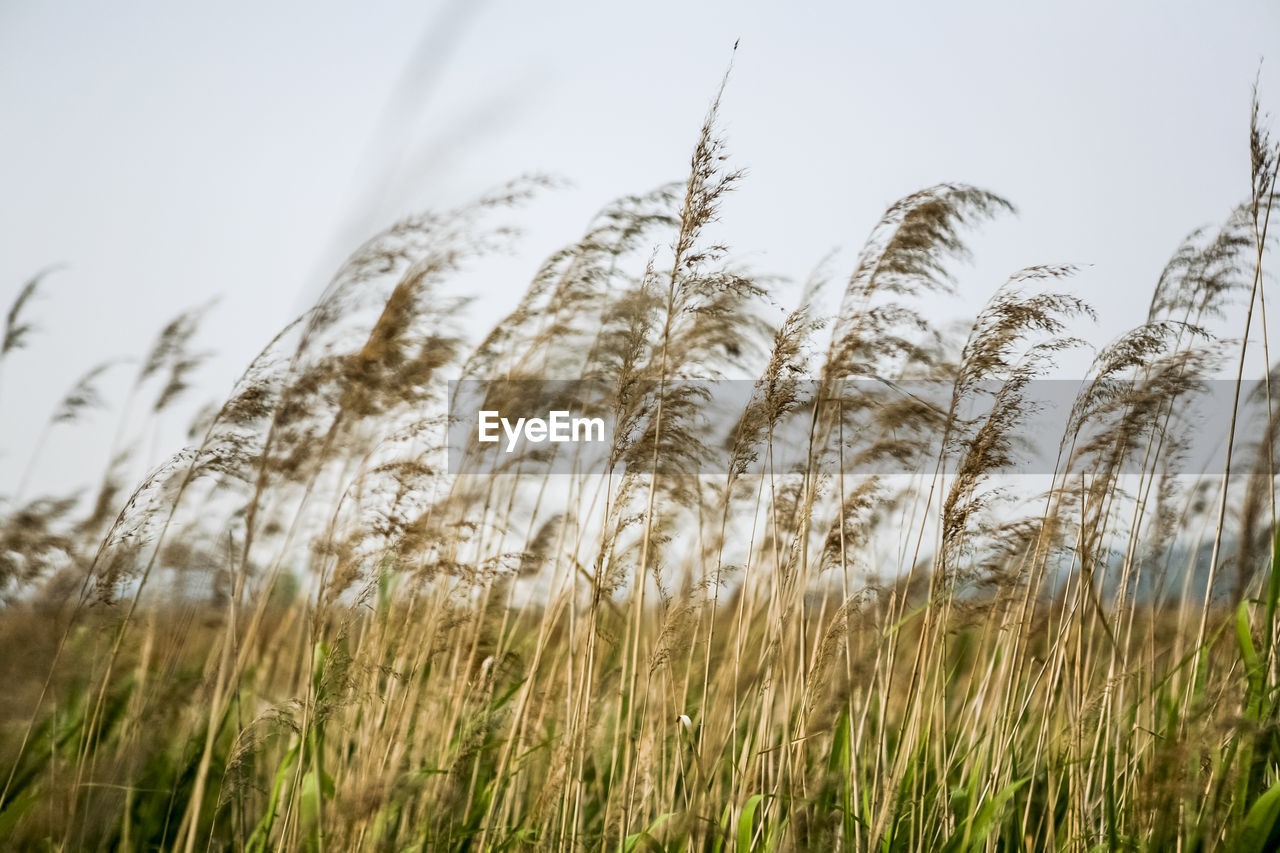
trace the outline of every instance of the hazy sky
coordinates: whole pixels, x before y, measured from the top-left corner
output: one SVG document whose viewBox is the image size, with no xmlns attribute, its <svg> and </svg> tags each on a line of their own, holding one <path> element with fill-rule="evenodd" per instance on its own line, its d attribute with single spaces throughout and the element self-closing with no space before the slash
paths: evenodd
<svg viewBox="0 0 1280 853">
<path fill-rule="evenodd" d="M 1007 4 L 515 3 L 332 2 L 183 4 L 168 2 L 103 3 L 6 0 L 0 6 L 0 301 L 5 307 L 24 281 L 42 267 L 62 262 L 33 311 L 41 333 L 3 369 L 0 404 L 0 492 L 7 492 L 51 406 L 83 370 L 103 357 L 138 355 L 172 314 L 220 294 L 200 339 L 220 355 L 203 371 L 192 404 L 223 395 L 247 360 L 318 291 L 341 258 L 372 231 L 407 212 L 456 204 L 523 172 L 548 172 L 574 185 L 544 197 L 519 218 L 530 230 L 517 257 L 481 266 L 466 285 L 482 297 L 481 320 L 507 309 L 547 251 L 575 238 L 591 213 L 612 198 L 682 177 L 702 117 L 739 38 L 742 42 L 722 110 L 731 153 L 750 175 L 724 208 L 725 234 L 757 270 L 803 278 L 832 247 L 843 247 L 841 273 L 885 206 L 908 192 L 942 180 L 970 182 L 1009 197 L 1021 214 L 985 229 L 955 311 L 971 313 L 1006 274 L 1030 263 L 1070 261 L 1093 265 L 1072 285 L 1102 312 L 1099 343 L 1142 319 L 1156 274 L 1181 237 L 1195 226 L 1220 221 L 1248 189 L 1247 129 L 1250 88 L 1261 63 L 1263 103 L 1280 112 L 1280 4 L 1272 2 Z M 53 437 L 40 473 L 57 486 L 97 477 L 116 414 L 101 413 L 95 428 Z M 121 397 L 128 378 L 123 368 L 108 386 Z"/>
</svg>

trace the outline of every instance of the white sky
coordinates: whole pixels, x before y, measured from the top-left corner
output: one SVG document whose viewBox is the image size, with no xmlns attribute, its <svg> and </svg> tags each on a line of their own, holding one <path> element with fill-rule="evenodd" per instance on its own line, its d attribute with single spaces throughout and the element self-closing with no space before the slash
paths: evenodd
<svg viewBox="0 0 1280 853">
<path fill-rule="evenodd" d="M 0 396 L 0 492 L 8 492 L 49 409 L 85 368 L 110 355 L 138 355 L 172 314 L 221 294 L 200 339 L 220 354 L 204 371 L 192 404 L 223 395 L 248 359 L 317 292 L 348 249 L 402 213 L 459 203 L 522 172 L 541 171 L 568 178 L 575 188 L 541 198 L 523 219 L 530 232 L 518 257 L 482 266 L 466 285 L 483 298 L 477 324 L 506 310 L 546 252 L 575 238 L 591 213 L 612 198 L 682 177 L 702 117 L 738 38 L 742 43 L 722 112 L 732 155 L 750 176 L 724 208 L 725 234 L 757 270 L 803 278 L 833 246 L 846 248 L 842 271 L 886 205 L 910 191 L 946 179 L 996 190 L 1019 206 L 1020 216 L 986 228 L 954 311 L 971 314 L 1006 274 L 1027 264 L 1069 261 L 1094 265 L 1072 285 L 1102 312 L 1098 343 L 1141 320 L 1157 273 L 1181 237 L 1195 226 L 1220 221 L 1248 189 L 1248 93 L 1262 58 L 1262 101 L 1280 112 L 1280 4 L 1163 2 L 981 3 L 856 4 L 493 2 L 477 4 L 295 2 L 268 4 L 228 0 L 197 11 L 182 3 L 3 0 L 0 17 L 0 307 L 37 269 L 64 262 L 31 312 L 43 328 L 4 368 Z M 103 412 L 92 428 L 54 436 L 39 471 L 44 482 L 58 487 L 98 478 L 116 414 Z M 120 399 L 128 370 L 109 386 Z"/>
</svg>

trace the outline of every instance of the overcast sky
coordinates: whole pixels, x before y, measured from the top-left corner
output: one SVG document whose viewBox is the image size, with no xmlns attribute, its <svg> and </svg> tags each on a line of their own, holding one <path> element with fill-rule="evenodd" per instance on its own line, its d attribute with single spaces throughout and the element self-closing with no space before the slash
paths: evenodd
<svg viewBox="0 0 1280 853">
<path fill-rule="evenodd" d="M 1250 87 L 1261 65 L 1263 102 L 1280 111 L 1280 3 L 1023 3 L 597 3 L 261 2 L 182 3 L 4 0 L 0 7 L 0 304 L 6 307 L 24 281 L 46 265 L 63 264 L 32 309 L 41 331 L 4 369 L 0 400 L 0 492 L 8 492 L 49 409 L 82 371 L 103 357 L 138 355 L 169 316 L 219 294 L 200 340 L 217 351 L 190 403 L 221 396 L 250 357 L 318 292 L 342 256 L 373 231 L 405 213 L 456 204 L 523 172 L 545 172 L 573 183 L 537 201 L 521 219 L 529 231 L 516 257 L 482 266 L 466 286 L 483 297 L 481 320 L 506 310 L 547 251 L 575 238 L 591 213 L 612 198 L 682 177 L 702 117 L 739 38 L 741 42 L 722 112 L 731 153 L 749 177 L 723 210 L 724 232 L 756 270 L 803 278 L 830 249 L 843 246 L 841 273 L 885 206 L 906 193 L 943 180 L 973 183 L 1008 197 L 1021 213 L 984 230 L 954 310 L 972 314 L 1004 275 L 1028 264 L 1069 261 L 1093 265 L 1072 284 L 1103 313 L 1095 338 L 1099 343 L 1142 319 L 1156 275 L 1182 236 L 1196 226 L 1220 221 L 1248 190 L 1247 128 Z M 92 429 L 53 437 L 40 475 L 58 487 L 97 477 L 116 417 L 103 412 Z M 123 370 L 109 387 L 123 396 Z"/>
</svg>

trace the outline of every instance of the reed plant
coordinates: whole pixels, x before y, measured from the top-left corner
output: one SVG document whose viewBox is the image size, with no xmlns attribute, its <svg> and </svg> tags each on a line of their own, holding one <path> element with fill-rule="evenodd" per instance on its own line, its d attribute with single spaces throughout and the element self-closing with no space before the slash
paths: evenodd
<svg viewBox="0 0 1280 853">
<path fill-rule="evenodd" d="M 1073 265 L 1049 264 L 1013 272 L 956 332 L 931 307 L 954 286 L 972 229 L 1015 210 L 1003 197 L 962 183 L 931 186 L 892 204 L 867 238 L 829 317 L 819 308 L 835 274 L 825 265 L 788 309 L 776 280 L 755 274 L 712 234 L 743 172 L 731 164 L 715 97 L 696 139 L 685 181 L 611 203 L 538 269 L 510 312 L 474 345 L 460 329 L 456 274 L 514 239 L 504 212 L 549 189 L 545 178 L 522 178 L 459 208 L 399 220 L 353 252 L 315 305 L 266 344 L 221 403 L 200 411 L 185 449 L 159 458 L 160 419 L 192 386 L 204 305 L 176 317 L 143 355 L 115 426 L 109 463 L 89 495 L 31 495 L 40 453 L 0 506 L 0 668 L 0 844 L 8 849 L 321 850 L 879 851 L 1280 849 L 1280 584 L 1275 496 L 1277 430 L 1270 372 L 1250 395 L 1249 364 L 1270 363 L 1265 295 L 1277 158 L 1254 93 L 1248 196 L 1218 227 L 1192 233 L 1154 284 L 1148 320 L 1098 350 L 1035 490 L 1010 475 L 1037 409 L 1033 392 L 1064 352 L 1087 345 L 1093 309 L 1072 292 Z M 462 469 L 450 448 L 451 379 L 478 380 L 509 410 L 594 407 L 615 424 L 601 465 L 571 445 L 524 456 L 496 472 Z M 1225 369 L 1233 390 L 1222 469 L 1186 475 L 1185 401 Z M 36 345 L 39 274 L 19 290 L 4 326 L 0 369 Z M 98 383 L 113 361 L 88 371 L 49 417 L 44 439 L 107 408 Z M 716 382 L 752 389 L 732 418 L 711 412 Z M 944 390 L 932 400 L 910 391 L 919 380 Z"/>
</svg>

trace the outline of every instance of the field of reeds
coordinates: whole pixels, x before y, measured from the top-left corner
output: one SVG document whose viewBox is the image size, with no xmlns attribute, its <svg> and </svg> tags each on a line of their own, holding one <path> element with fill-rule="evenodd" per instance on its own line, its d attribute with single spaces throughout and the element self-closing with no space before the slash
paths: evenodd
<svg viewBox="0 0 1280 853">
<path fill-rule="evenodd" d="M 1272 850 L 1280 848 L 1280 576 L 1275 575 L 1277 427 L 1268 376 L 1249 376 L 1249 365 L 1269 363 L 1264 265 L 1278 156 L 1258 109 L 1240 128 L 1253 175 L 1239 206 L 1177 247 L 1152 289 L 1147 322 L 1097 349 L 1053 444 L 1057 461 L 1033 477 L 1012 476 L 1041 383 L 1064 353 L 1085 346 L 1094 309 L 1072 294 L 1072 266 L 1044 265 L 1013 272 L 955 333 L 927 310 L 966 259 L 969 234 L 1014 207 L 995 193 L 958 183 L 928 187 L 890 206 L 849 270 L 816 275 L 797 304 L 779 310 L 774 282 L 755 275 L 707 231 L 740 180 L 718 129 L 718 99 L 696 137 L 687 179 L 610 205 L 537 270 L 519 303 L 479 342 L 464 339 L 453 276 L 510 240 L 503 212 L 550 188 L 539 178 L 512 182 L 464 207 L 400 220 L 356 249 L 314 306 L 262 348 L 227 397 L 191 424 L 190 445 L 130 483 L 131 456 L 119 453 L 93 495 L 44 495 L 24 476 L 0 506 L 0 847 L 18 850 L 552 850 L 649 851 Z M 573 445 L 525 455 L 495 471 L 468 471 L 449 445 L 451 379 L 481 380 L 508 408 L 593 407 L 611 415 L 611 437 L 598 465 L 576 464 Z M 174 319 L 140 358 L 122 418 L 137 427 L 183 398 L 199 360 L 200 307 Z M 40 275 L 22 288 L 7 315 L 0 361 L 41 343 L 34 326 Z M 102 414 L 101 367 L 87 373 L 50 417 L 44 435 Z M 1229 406 L 1206 424 L 1187 424 L 1185 402 L 1211 381 L 1230 385 Z M 1224 451 L 1220 470 L 1191 471 L 1180 462 L 1196 429 L 1212 431 Z M 751 382 L 749 399 L 731 418 L 710 414 L 711 386 L 689 382 Z M 547 378 L 575 387 L 568 402 L 538 398 Z M 839 290 L 839 312 L 816 317 L 819 288 Z M 947 389 L 935 402 L 903 390 L 921 379 Z"/>
</svg>

